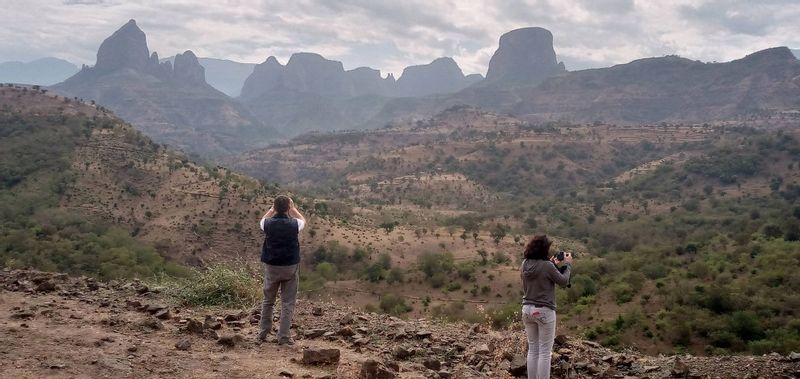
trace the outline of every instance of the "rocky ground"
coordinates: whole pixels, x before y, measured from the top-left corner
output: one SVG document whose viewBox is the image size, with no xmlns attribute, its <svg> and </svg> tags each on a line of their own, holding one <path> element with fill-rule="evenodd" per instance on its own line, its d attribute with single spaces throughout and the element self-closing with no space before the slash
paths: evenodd
<svg viewBox="0 0 800 379">
<path fill-rule="evenodd" d="M 255 343 L 259 309 L 199 309 L 174 306 L 167 297 L 139 282 L 101 283 L 89 278 L 72 278 L 62 274 L 7 270 L 0 272 L 0 373 L 9 378 L 63 377 L 68 378 L 102 377 L 269 378 L 506 378 L 524 374 L 524 338 L 521 330 L 494 331 L 477 324 L 445 324 L 429 320 L 403 320 L 386 315 L 359 312 L 336 304 L 299 301 L 294 326 L 295 346 Z M 614 352 L 591 342 L 558 335 L 552 363 L 555 378 L 800 378 L 800 354 L 756 356 L 698 357 L 690 356 L 645 356 L 632 352 Z"/>
</svg>

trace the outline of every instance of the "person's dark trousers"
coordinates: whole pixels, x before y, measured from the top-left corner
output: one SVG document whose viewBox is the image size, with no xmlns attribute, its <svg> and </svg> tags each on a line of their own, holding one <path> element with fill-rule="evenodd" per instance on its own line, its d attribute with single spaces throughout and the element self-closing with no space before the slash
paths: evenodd
<svg viewBox="0 0 800 379">
<path fill-rule="evenodd" d="M 272 328 L 273 317 L 273 310 L 279 290 L 281 298 L 281 307 L 280 322 L 277 336 L 278 340 L 286 339 L 290 338 L 290 329 L 295 306 L 298 288 L 299 276 L 299 264 L 284 266 L 277 266 L 264 264 L 265 268 L 264 281 L 264 299 L 262 305 L 258 339 L 265 340 Z"/>
</svg>

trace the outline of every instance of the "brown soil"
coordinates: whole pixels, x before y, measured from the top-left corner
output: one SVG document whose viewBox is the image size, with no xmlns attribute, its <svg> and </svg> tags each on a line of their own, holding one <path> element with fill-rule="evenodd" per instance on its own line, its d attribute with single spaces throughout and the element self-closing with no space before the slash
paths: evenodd
<svg viewBox="0 0 800 379">
<path fill-rule="evenodd" d="M 87 278 L 70 278 L 61 274 L 8 270 L 0 272 L 0 371 L 8 378 L 78 377 L 150 378 L 163 377 L 196 378 L 278 378 L 283 370 L 302 378 L 356 378 L 363 362 L 372 359 L 399 367 L 394 376 L 402 378 L 437 378 L 448 374 L 454 378 L 509 378 L 509 370 L 517 370 L 524 349 L 523 334 L 519 327 L 504 331 L 492 331 L 479 324 L 447 324 L 423 319 L 406 321 L 383 315 L 359 312 L 333 303 L 299 302 L 294 331 L 297 344 L 291 347 L 254 343 L 257 313 L 248 309 L 190 308 L 176 306 L 167 298 L 139 283 L 97 283 Z M 616 353 L 590 343 L 561 336 L 557 340 L 553 362 L 554 378 L 665 378 L 669 377 L 712 378 L 790 378 L 800 376 L 800 361 L 779 355 L 711 357 L 676 356 L 645 356 L 632 351 Z M 336 366 L 311 366 L 300 363 L 304 349 L 332 348 L 341 350 L 341 359 Z M 222 322 L 219 331 L 186 332 L 187 320 L 202 320 L 207 316 L 232 319 Z M 161 304 L 171 313 L 160 321 L 142 309 Z M 244 337 L 233 347 L 222 347 L 215 338 L 235 334 Z M 302 338 L 315 328 L 331 333 L 327 336 Z M 175 343 L 188 338 L 192 345 L 186 351 L 178 350 Z M 438 371 L 424 367 L 434 361 L 442 366 Z M 346 327 L 355 332 L 355 336 L 343 336 Z"/>
</svg>

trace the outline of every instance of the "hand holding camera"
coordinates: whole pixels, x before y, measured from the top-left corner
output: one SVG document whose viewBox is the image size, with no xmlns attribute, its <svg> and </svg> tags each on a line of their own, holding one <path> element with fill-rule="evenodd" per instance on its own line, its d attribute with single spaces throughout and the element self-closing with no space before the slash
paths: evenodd
<svg viewBox="0 0 800 379">
<path fill-rule="evenodd" d="M 557 253 L 557 255 L 553 257 L 553 262 L 557 264 L 564 262 L 568 264 L 572 264 L 572 262 L 573 258 L 571 253 L 569 252 L 561 251 Z"/>
</svg>

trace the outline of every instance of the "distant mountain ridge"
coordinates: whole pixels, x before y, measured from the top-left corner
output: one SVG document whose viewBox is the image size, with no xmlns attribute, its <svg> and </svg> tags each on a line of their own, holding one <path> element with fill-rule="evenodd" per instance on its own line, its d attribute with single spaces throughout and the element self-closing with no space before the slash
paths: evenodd
<svg viewBox="0 0 800 379">
<path fill-rule="evenodd" d="M 342 63 L 314 53 L 294 53 L 284 66 L 273 55 L 253 68 L 243 82 L 240 97 L 232 99 L 205 82 L 208 71 L 190 50 L 176 56 L 173 64 L 148 51 L 145 35 L 132 20 L 101 44 L 96 66 L 85 68 L 53 89 L 106 105 L 156 140 L 208 157 L 235 154 L 310 131 L 378 128 L 394 122 L 425 119 L 455 105 L 470 105 L 532 121 L 600 122 L 626 124 L 729 119 L 748 114 L 800 109 L 800 63 L 788 48 L 771 48 L 728 63 L 704 63 L 674 56 L 647 58 L 606 68 L 567 72 L 553 49 L 553 35 L 546 29 L 535 27 L 516 29 L 503 34 L 489 63 L 486 79 L 474 74 L 465 76 L 453 58 L 439 58 L 428 64 L 407 67 L 399 79 L 366 66 L 346 71 Z M 228 68 L 237 63 L 207 59 Z M 250 67 L 244 64 L 238 74 L 239 80 Z"/>
<path fill-rule="evenodd" d="M 207 83 L 213 87 L 231 97 L 236 97 L 240 95 L 242 87 L 246 79 L 252 72 L 256 64 L 250 63 L 244 63 L 231 60 L 205 57 L 198 57 L 198 61 L 205 70 L 205 75 Z M 168 61 L 173 62 L 175 57 L 161 58 L 162 62 Z"/>
<path fill-rule="evenodd" d="M 174 64 L 160 61 L 156 52 L 150 54 L 144 32 L 140 30 L 133 19 L 100 44 L 97 55 L 97 64 L 92 67 L 85 67 L 72 77 L 53 87 L 56 91 L 90 100 L 94 100 L 110 109 L 160 143 L 166 143 L 193 153 L 213 157 L 265 145 L 278 136 L 276 132 L 256 119 L 242 106 L 206 83 L 204 69 L 193 52 L 187 51 L 175 57 Z"/>
<path fill-rule="evenodd" d="M 58 83 L 64 80 L 79 71 L 79 68 L 74 64 L 62 59 L 51 57 L 47 57 L 27 62 L 12 61 L 0 63 L 0 83 L 14 83 L 40 85 L 50 85 Z"/>
<path fill-rule="evenodd" d="M 400 99 L 389 102 L 369 123 L 375 126 L 397 119 L 426 118 L 454 105 L 470 105 L 532 121 L 548 121 L 595 122 L 630 124 L 669 122 L 699 122 L 734 118 L 749 114 L 759 114 L 789 110 L 800 110 L 800 63 L 787 47 L 776 47 L 756 52 L 738 60 L 722 63 L 705 63 L 675 56 L 646 58 L 610 67 L 569 72 L 560 71 L 536 85 L 500 84 L 491 83 L 493 76 L 489 75 L 482 85 L 472 86 L 455 94 L 425 99 Z"/>
<path fill-rule="evenodd" d="M 407 67 L 397 81 L 392 74 L 382 77 L 380 71 L 366 67 L 361 67 L 351 70 L 344 70 L 342 62 L 327 59 L 316 53 L 297 53 L 292 55 L 285 66 L 272 56 L 254 68 L 253 72 L 245 82 L 239 99 L 262 120 L 288 135 L 294 135 L 313 130 L 330 130 L 360 128 L 384 107 L 390 99 L 400 97 L 421 97 L 454 93 L 476 83 L 483 78 L 478 75 L 465 76 L 452 58 L 439 58 L 428 64 Z"/>
</svg>

